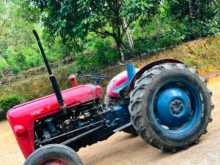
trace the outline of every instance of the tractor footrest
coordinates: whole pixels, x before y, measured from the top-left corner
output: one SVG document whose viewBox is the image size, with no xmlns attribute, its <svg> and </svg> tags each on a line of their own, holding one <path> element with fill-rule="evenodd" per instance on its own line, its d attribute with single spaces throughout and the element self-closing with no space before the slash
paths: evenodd
<svg viewBox="0 0 220 165">
<path fill-rule="evenodd" d="M 116 133 L 117 132 L 124 130 L 126 128 L 130 127 L 132 125 L 131 122 L 130 122 L 112 131 Z"/>
</svg>

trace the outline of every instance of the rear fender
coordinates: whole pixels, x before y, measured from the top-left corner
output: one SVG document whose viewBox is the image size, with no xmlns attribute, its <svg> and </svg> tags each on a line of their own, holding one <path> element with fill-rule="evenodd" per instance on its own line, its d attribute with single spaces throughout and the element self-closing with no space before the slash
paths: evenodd
<svg viewBox="0 0 220 165">
<path fill-rule="evenodd" d="M 129 92 L 134 89 L 134 87 L 136 80 L 137 80 L 141 77 L 144 72 L 148 70 L 157 65 L 158 65 L 166 63 L 178 63 L 182 64 L 184 63 L 178 60 L 172 59 L 163 59 L 161 60 L 155 61 L 146 65 L 139 70 L 130 82 L 129 87 L 128 85 Z"/>
</svg>

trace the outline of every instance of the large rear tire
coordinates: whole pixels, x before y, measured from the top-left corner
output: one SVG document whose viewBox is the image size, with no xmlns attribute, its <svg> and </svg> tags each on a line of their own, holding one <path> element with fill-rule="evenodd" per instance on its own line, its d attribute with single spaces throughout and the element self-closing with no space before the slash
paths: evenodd
<svg viewBox="0 0 220 165">
<path fill-rule="evenodd" d="M 193 144 L 198 143 L 201 135 L 206 133 L 208 124 L 211 120 L 211 111 L 214 107 L 211 103 L 211 92 L 207 89 L 206 82 L 203 78 L 199 77 L 193 69 L 188 69 L 184 64 L 172 63 L 168 63 L 164 64 L 158 65 L 144 73 L 140 79 L 136 82 L 134 90 L 130 93 L 130 102 L 129 109 L 131 116 L 131 121 L 138 134 L 148 143 L 155 147 L 167 152 L 175 152 L 179 150 L 187 148 Z"/>
<path fill-rule="evenodd" d="M 31 154 L 25 162 L 24 165 L 52 165 L 50 164 L 57 165 L 83 165 L 83 164 L 80 159 L 76 152 L 75 152 L 70 148 L 66 146 L 58 144 L 50 144 L 52 145 L 47 145 L 38 149 Z"/>
</svg>

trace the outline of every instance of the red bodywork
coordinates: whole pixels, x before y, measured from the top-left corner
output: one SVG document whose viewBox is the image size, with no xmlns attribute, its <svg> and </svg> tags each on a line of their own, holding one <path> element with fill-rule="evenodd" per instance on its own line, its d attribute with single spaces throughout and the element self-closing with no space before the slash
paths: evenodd
<svg viewBox="0 0 220 165">
<path fill-rule="evenodd" d="M 14 107 L 8 112 L 7 117 L 19 145 L 23 153 L 26 158 L 34 151 L 34 123 L 35 121 L 53 114 L 59 112 L 60 109 L 55 96 L 54 94 L 35 100 L 19 105 Z M 100 86 L 90 85 L 81 85 L 62 91 L 62 93 L 65 104 L 68 108 L 71 107 L 77 106 L 77 105 L 92 101 L 100 98 L 101 94 L 101 88 Z"/>
<path fill-rule="evenodd" d="M 125 72 L 122 72 L 115 76 L 109 83 L 107 87 L 107 91 L 106 92 L 107 96 L 115 98 L 119 97 L 119 94 L 115 92 L 114 93 L 114 89 L 115 89 L 128 81 L 127 71 L 123 71 Z"/>
</svg>

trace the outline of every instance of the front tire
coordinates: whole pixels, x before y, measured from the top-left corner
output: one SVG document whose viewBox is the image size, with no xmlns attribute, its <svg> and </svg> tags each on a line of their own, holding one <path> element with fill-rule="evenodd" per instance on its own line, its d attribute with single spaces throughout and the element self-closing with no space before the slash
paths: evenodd
<svg viewBox="0 0 220 165">
<path fill-rule="evenodd" d="M 76 152 L 75 152 L 70 148 L 66 146 L 59 144 L 49 144 L 51 145 L 47 145 L 36 150 L 31 154 L 25 162 L 24 165 L 52 165 L 50 164 L 59 165 L 83 165 L 83 164 L 80 159 Z"/>
<path fill-rule="evenodd" d="M 155 147 L 167 152 L 175 152 L 179 150 L 187 148 L 193 144 L 198 143 L 201 135 L 207 132 L 207 128 L 208 124 L 211 120 L 211 111 L 214 107 L 211 103 L 211 92 L 207 89 L 205 80 L 197 75 L 193 69 L 188 69 L 184 64 L 174 63 L 167 63 L 165 64 L 158 65 L 144 73 L 140 79 L 136 82 L 135 89 L 131 92 L 129 109 L 131 116 L 131 121 L 138 134 L 148 143 Z"/>
</svg>

